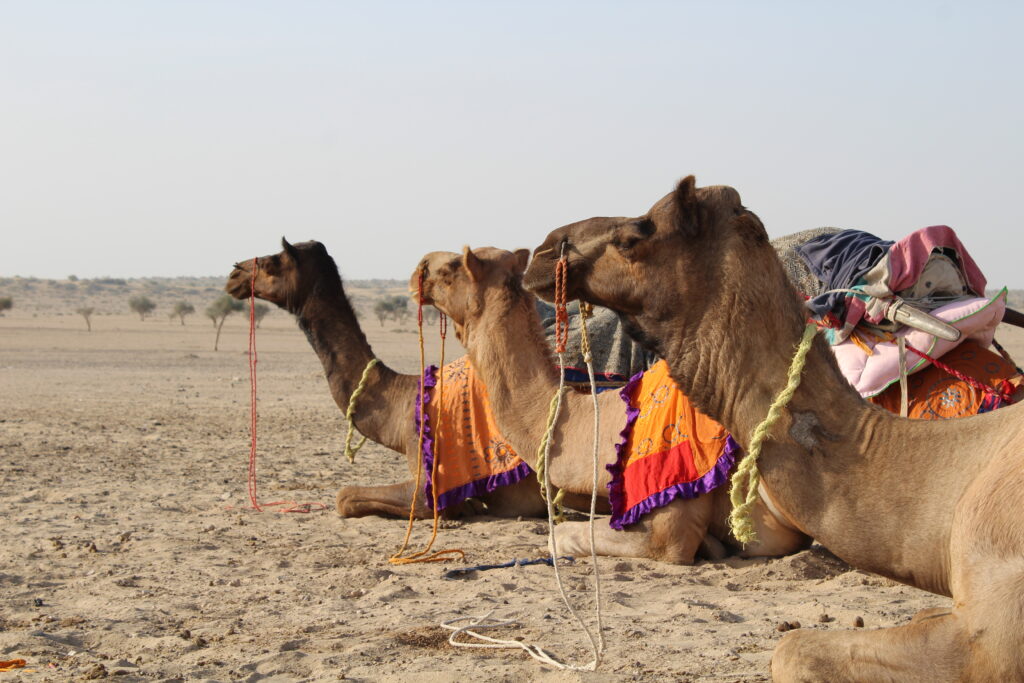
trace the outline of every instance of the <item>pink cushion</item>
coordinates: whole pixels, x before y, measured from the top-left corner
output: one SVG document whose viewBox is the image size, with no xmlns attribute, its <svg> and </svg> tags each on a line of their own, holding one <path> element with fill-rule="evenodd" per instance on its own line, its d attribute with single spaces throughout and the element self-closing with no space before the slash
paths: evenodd
<svg viewBox="0 0 1024 683">
<path fill-rule="evenodd" d="M 905 327 L 896 335 L 905 337 L 908 344 L 937 359 L 966 339 L 973 339 L 986 348 L 991 344 L 997 326 L 1002 319 L 1006 304 L 1007 291 L 1005 287 L 991 299 L 976 298 L 950 304 L 931 311 L 932 315 L 954 326 L 962 332 L 961 340 L 954 342 L 938 339 L 931 334 Z M 842 372 L 863 397 L 876 396 L 899 379 L 899 353 L 895 342 L 866 343 L 873 349 L 873 355 L 868 356 L 857 344 L 848 339 L 832 347 Z M 908 373 L 925 368 L 929 363 L 908 349 L 907 356 Z"/>
</svg>

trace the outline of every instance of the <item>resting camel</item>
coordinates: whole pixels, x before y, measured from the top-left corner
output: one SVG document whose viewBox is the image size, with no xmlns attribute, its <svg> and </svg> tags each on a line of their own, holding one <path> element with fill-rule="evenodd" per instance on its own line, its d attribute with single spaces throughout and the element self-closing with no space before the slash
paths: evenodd
<svg viewBox="0 0 1024 683">
<path fill-rule="evenodd" d="M 852 565 L 954 599 L 951 609 L 926 610 L 901 627 L 873 630 L 843 631 L 798 630 L 784 636 L 772 657 L 772 676 L 781 681 L 1024 681 L 1024 529 L 1018 514 L 1024 503 L 1024 407 L 1016 405 L 974 417 L 945 421 L 907 421 L 863 401 L 843 377 L 827 345 L 815 338 L 798 390 L 770 433 L 759 462 L 763 486 L 780 512 L 794 525 Z M 529 288 L 551 300 L 554 265 L 564 244 L 568 260 L 568 296 L 615 309 L 623 315 L 643 343 L 669 362 L 674 379 L 702 411 L 729 428 L 743 447 L 783 385 L 806 318 L 759 219 L 741 204 L 738 192 L 726 186 L 697 188 L 691 175 L 643 215 L 635 218 L 593 218 L 555 229 L 538 249 L 524 279 Z"/>
<path fill-rule="evenodd" d="M 549 346 L 543 335 L 534 297 L 523 289 L 520 282 L 529 254 L 526 249 L 513 253 L 494 248 L 466 249 L 462 255 L 449 252 L 428 253 L 413 275 L 409 285 L 415 292 L 422 274 L 424 298 L 450 317 L 474 367 L 487 386 L 494 416 L 503 434 L 532 469 L 536 469 L 537 451 L 545 430 L 549 403 L 558 389 L 558 375 Z M 675 563 L 691 563 L 709 533 L 704 553 L 716 557 L 725 553 L 722 544 L 734 546 L 725 523 L 729 505 L 726 487 L 689 499 L 679 498 L 644 515 L 640 521 L 618 532 L 602 522 L 595 527 L 595 547 L 599 555 L 645 557 Z M 565 395 L 555 430 L 548 471 L 552 485 L 573 493 L 590 496 L 593 479 L 593 396 L 571 391 Z M 781 523 L 763 506 L 754 512 L 760 540 L 742 551 L 744 555 L 780 555 L 793 552 L 809 544 L 809 537 Z M 615 445 L 626 422 L 626 405 L 617 392 L 598 393 L 601 417 L 598 451 L 602 466 L 616 460 Z M 579 555 L 590 551 L 588 523 L 570 522 L 556 526 L 559 551 Z M 610 473 L 601 466 L 598 494 L 607 500 Z"/>
<path fill-rule="evenodd" d="M 255 295 L 292 313 L 321 361 L 335 402 L 344 414 L 368 362 L 375 357 L 346 296 L 336 265 L 322 244 L 312 241 L 293 245 L 282 239 L 283 252 L 259 258 L 255 281 Z M 370 370 L 364 390 L 357 401 L 354 422 L 359 431 L 373 440 L 406 456 L 407 465 L 413 475 L 422 465 L 418 452 L 418 433 L 413 417 L 420 380 L 418 375 L 400 374 L 380 362 Z M 415 480 L 410 480 L 383 486 L 345 486 L 337 494 L 337 511 L 344 518 L 370 515 L 407 517 Z M 478 499 L 490 515 L 507 517 L 544 515 L 546 510 L 535 476 L 531 475 L 516 483 L 498 489 Z M 227 282 L 226 291 L 237 299 L 249 298 L 253 264 L 252 259 L 236 264 Z M 417 491 L 417 516 L 423 518 L 431 516 L 421 489 Z M 456 506 L 444 509 L 447 516 L 459 515 L 460 510 Z M 472 503 L 465 503 L 466 512 Z"/>
</svg>

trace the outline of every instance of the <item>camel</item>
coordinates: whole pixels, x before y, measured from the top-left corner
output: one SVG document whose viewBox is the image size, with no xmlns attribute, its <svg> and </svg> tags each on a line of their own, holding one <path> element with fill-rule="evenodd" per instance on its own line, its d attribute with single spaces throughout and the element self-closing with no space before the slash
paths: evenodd
<svg viewBox="0 0 1024 683">
<path fill-rule="evenodd" d="M 255 281 L 255 295 L 292 313 L 321 361 L 335 402 L 344 414 L 368 362 L 375 357 L 346 296 L 337 267 L 323 245 L 314 241 L 292 244 L 282 239 L 283 252 L 259 258 Z M 400 374 L 379 362 L 369 372 L 364 390 L 357 402 L 353 421 L 359 431 L 374 441 L 404 455 L 411 474 L 423 466 L 418 451 L 418 433 L 413 417 L 420 380 L 418 375 Z M 415 482 L 410 479 L 399 483 L 381 486 L 347 486 L 340 489 L 336 499 L 336 511 L 343 517 L 375 515 L 403 517 L 408 515 Z M 533 474 L 519 482 L 500 488 L 478 499 L 444 509 L 446 516 L 479 511 L 499 517 L 542 516 L 547 510 Z M 226 291 L 236 299 L 250 297 L 253 263 L 252 259 L 236 264 L 226 284 Z M 416 517 L 425 518 L 432 516 L 421 487 L 416 493 Z"/>
<path fill-rule="evenodd" d="M 526 249 L 513 252 L 487 247 L 471 251 L 467 246 L 462 255 L 450 252 L 433 252 L 424 257 L 410 280 L 410 288 L 416 292 L 422 275 L 424 299 L 449 316 L 474 368 L 487 386 L 495 421 L 520 456 L 536 471 L 538 447 L 545 431 L 549 404 L 558 389 L 558 375 L 550 348 L 545 340 L 533 297 L 520 286 L 529 253 Z M 729 503 L 725 486 L 694 498 L 679 498 L 648 513 L 624 530 L 614 530 L 605 522 L 595 528 L 595 549 L 599 555 L 649 558 L 690 565 L 704 542 L 704 555 L 718 558 L 725 554 L 724 545 L 739 549 L 744 556 L 776 556 L 793 552 L 809 545 L 810 538 L 781 522 L 763 505 L 754 512 L 760 541 L 740 550 L 731 539 L 725 522 Z M 590 496 L 593 480 L 593 396 L 571 391 L 565 395 L 554 434 L 548 472 L 553 485 L 569 492 Z M 601 414 L 598 452 L 603 466 L 616 460 L 615 445 L 626 422 L 626 405 L 616 391 L 597 394 Z M 590 552 L 590 533 L 586 522 L 567 522 L 556 526 L 559 553 L 580 554 Z M 610 473 L 601 466 L 598 495 L 607 500 Z"/>
<path fill-rule="evenodd" d="M 778 681 L 1024 681 L 1024 527 L 1017 516 L 1024 503 L 1024 407 L 1017 405 L 955 421 L 904 420 L 862 400 L 841 374 L 831 352 L 821 337 L 814 339 L 799 388 L 765 442 L 759 463 L 762 487 L 786 519 L 851 565 L 953 599 L 952 607 L 923 611 L 903 626 L 874 630 L 840 631 L 798 630 L 785 635 L 774 653 L 770 672 Z M 698 188 L 690 175 L 641 217 L 591 218 L 553 230 L 537 249 L 524 279 L 528 288 L 549 300 L 553 297 L 553 268 L 563 246 L 568 257 L 568 296 L 618 310 L 645 345 L 669 362 L 673 378 L 703 412 L 726 426 L 743 447 L 782 387 L 807 319 L 757 216 L 742 205 L 737 190 L 724 186 Z"/>
</svg>

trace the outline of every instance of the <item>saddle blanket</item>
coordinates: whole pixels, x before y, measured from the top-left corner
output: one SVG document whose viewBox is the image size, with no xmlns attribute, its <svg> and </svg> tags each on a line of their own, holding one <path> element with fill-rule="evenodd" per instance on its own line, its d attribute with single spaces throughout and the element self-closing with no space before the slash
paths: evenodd
<svg viewBox="0 0 1024 683">
<path fill-rule="evenodd" d="M 432 508 L 434 487 L 437 487 L 438 510 L 459 504 L 467 498 L 479 496 L 505 485 L 517 483 L 533 471 L 516 453 L 497 427 L 492 414 L 486 388 L 476 374 L 466 356 L 443 366 L 443 396 L 438 396 L 438 367 L 432 364 L 424 371 L 423 386 L 426 417 L 423 425 L 424 435 L 421 455 L 426 474 L 425 495 L 428 506 Z M 415 414 L 416 429 L 420 428 L 420 400 L 416 400 Z M 435 458 L 437 462 L 436 482 L 432 476 Z"/>
<path fill-rule="evenodd" d="M 935 366 L 930 365 L 925 369 L 908 376 L 908 417 L 915 419 L 941 419 L 965 417 L 991 411 L 1007 404 L 1003 399 L 983 391 Z M 1015 366 L 1000 355 L 985 348 L 975 340 L 967 340 L 941 358 L 943 363 L 989 387 L 1012 394 L 1022 382 Z M 878 395 L 867 400 L 898 414 L 900 410 L 901 393 L 898 382 Z"/>
<path fill-rule="evenodd" d="M 667 363 L 662 359 L 645 372 L 636 374 L 620 393 L 627 406 L 627 422 L 621 434 L 623 440 L 616 445 L 617 461 L 607 467 L 613 477 L 608 486 L 612 511 L 611 528 L 621 529 L 638 521 L 642 515 L 679 497 L 689 499 L 710 491 L 727 482 L 739 446 L 719 423 L 698 412 L 670 377 Z"/>
</svg>

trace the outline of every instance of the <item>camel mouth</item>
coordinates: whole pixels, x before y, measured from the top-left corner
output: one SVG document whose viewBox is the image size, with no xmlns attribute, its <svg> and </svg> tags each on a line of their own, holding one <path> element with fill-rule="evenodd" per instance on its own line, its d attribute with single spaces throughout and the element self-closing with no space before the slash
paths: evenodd
<svg viewBox="0 0 1024 683">
<path fill-rule="evenodd" d="M 234 268 L 229 276 L 225 286 L 225 291 L 231 296 L 237 299 L 242 299 L 250 297 L 250 280 L 248 271 L 244 268 L 243 264 L 235 264 Z"/>
</svg>

